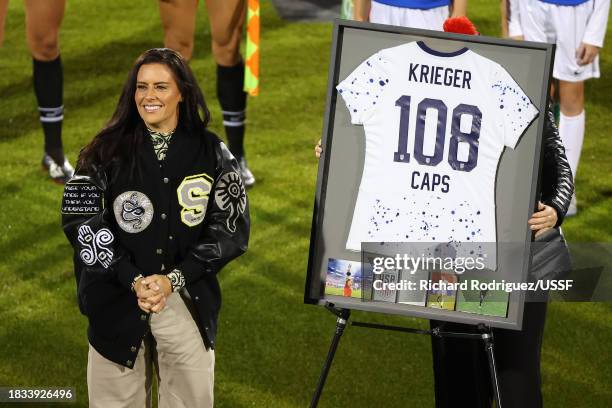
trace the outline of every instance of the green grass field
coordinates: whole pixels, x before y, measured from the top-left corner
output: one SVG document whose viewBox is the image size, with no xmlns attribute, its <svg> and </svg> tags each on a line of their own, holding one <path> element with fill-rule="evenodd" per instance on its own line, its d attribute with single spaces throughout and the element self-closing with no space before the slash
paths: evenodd
<svg viewBox="0 0 612 408">
<path fill-rule="evenodd" d="M 457 296 L 456 310 L 471 313 L 494 316 L 507 316 L 509 294 L 503 291 L 495 290 L 488 290 L 485 295 L 482 304 L 480 302 L 481 290 L 471 289 L 459 290 Z M 477 281 L 489 283 L 492 279 L 481 278 Z M 471 285 L 471 279 L 467 278 L 461 281 L 468 282 L 467 285 Z"/>
<path fill-rule="evenodd" d="M 249 252 L 220 273 L 224 299 L 218 339 L 215 395 L 217 407 L 307 407 L 335 327 L 335 318 L 322 308 L 302 304 L 317 164 L 312 149 L 322 130 L 332 25 L 328 23 L 298 24 L 281 21 L 268 1 L 262 3 L 261 96 L 250 99 L 247 150 L 258 184 L 249 194 L 252 211 L 252 234 Z M 31 62 L 25 43 L 23 1 L 10 2 L 5 43 L 0 50 L 0 295 L 0 386 L 60 386 L 76 388 L 79 408 L 87 405 L 86 372 L 87 351 L 86 320 L 77 310 L 70 248 L 58 224 L 61 188 L 47 181 L 40 169 L 42 138 L 32 87 Z M 71 160 L 109 118 L 132 62 L 143 50 L 162 45 L 162 32 L 155 0 L 115 1 L 69 0 L 61 35 L 62 57 L 65 69 L 65 105 L 64 144 Z M 326 407 L 433 407 L 430 343 L 427 337 L 353 327 L 346 330 L 319 406 Z M 553 303 L 549 309 L 542 360 L 546 407 L 609 407 L 612 397 L 609 346 L 612 342 L 611 304 Z M 570 241 L 612 241 L 612 138 L 608 137 L 612 83 L 612 38 L 609 32 L 601 60 L 602 79 L 587 83 L 587 133 L 577 185 L 580 215 L 567 221 L 564 229 Z M 193 68 L 207 97 L 213 115 L 212 129 L 221 133 L 221 116 L 215 96 L 214 64 L 210 54 L 209 31 L 201 1 Z M 498 2 L 487 0 L 471 0 L 469 12 L 479 30 L 486 35 L 498 35 Z M 355 320 L 428 328 L 425 320 L 354 312 Z"/>
<path fill-rule="evenodd" d="M 427 297 L 426 306 L 431 308 L 451 310 L 455 310 L 456 295 L 452 295 L 451 296 L 435 293 L 437 294 L 428 293 Z"/>
<path fill-rule="evenodd" d="M 508 302 L 485 300 L 481 305 L 479 301 L 466 301 L 464 297 L 467 295 L 461 291 L 458 295 L 457 305 L 455 310 L 474 314 L 505 317 L 507 313 Z M 471 298 L 471 293 L 466 296 Z"/>
<path fill-rule="evenodd" d="M 325 290 L 325 294 L 327 295 L 344 296 L 343 293 L 343 288 L 337 288 L 326 286 Z M 358 290 L 352 290 L 352 294 L 351 297 L 360 298 L 362 297 L 361 289 L 356 289 Z"/>
</svg>

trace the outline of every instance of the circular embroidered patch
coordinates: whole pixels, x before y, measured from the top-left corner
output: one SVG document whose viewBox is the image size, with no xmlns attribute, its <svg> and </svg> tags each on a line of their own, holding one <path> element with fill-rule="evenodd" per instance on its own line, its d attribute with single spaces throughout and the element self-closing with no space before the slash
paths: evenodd
<svg viewBox="0 0 612 408">
<path fill-rule="evenodd" d="M 236 230 L 236 225 L 235 223 L 239 216 L 245 212 L 246 206 L 246 196 L 244 186 L 241 177 L 235 172 L 230 172 L 223 175 L 219 181 L 216 190 L 215 200 L 218 207 L 229 212 L 226 224 L 229 231 L 234 233 Z"/>
<path fill-rule="evenodd" d="M 154 209 L 150 199 L 143 193 L 136 191 L 127 191 L 117 196 L 114 202 L 113 207 L 116 220 L 121 229 L 129 233 L 137 233 L 146 229 L 153 219 Z"/>
</svg>

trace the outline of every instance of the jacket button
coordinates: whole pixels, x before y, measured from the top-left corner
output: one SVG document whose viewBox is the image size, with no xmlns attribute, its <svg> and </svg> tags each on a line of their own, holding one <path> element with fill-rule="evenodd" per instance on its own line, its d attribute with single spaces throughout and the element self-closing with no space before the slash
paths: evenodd
<svg viewBox="0 0 612 408">
<path fill-rule="evenodd" d="M 195 300 L 198 301 L 199 300 L 199 296 L 195 296 Z"/>
<path fill-rule="evenodd" d="M 135 352 L 136 351 L 136 347 L 134 346 L 133 346 L 130 348 L 131 352 Z"/>
<path fill-rule="evenodd" d="M 131 360 L 127 360 L 126 363 L 129 367 L 130 366 L 132 365 L 132 361 Z"/>
<path fill-rule="evenodd" d="M 161 255 L 163 252 L 164 251 L 160 248 L 159 247 L 156 251 L 157 254 Z"/>
<path fill-rule="evenodd" d="M 163 180 L 163 181 L 165 184 L 169 183 L 169 180 L 166 176 Z"/>
<path fill-rule="evenodd" d="M 147 316 L 146 314 L 142 314 L 140 317 L 142 321 L 143 321 L 147 320 Z"/>
<path fill-rule="evenodd" d="M 162 212 L 161 217 L 164 221 L 167 217 L 168 216 L 164 213 L 163 214 Z"/>
<path fill-rule="evenodd" d="M 207 331 L 209 330 L 209 327 L 206 327 L 204 328 L 206 332 Z"/>
<path fill-rule="evenodd" d="M 169 238 L 169 240 L 173 240 L 173 236 L 170 235 Z"/>
</svg>

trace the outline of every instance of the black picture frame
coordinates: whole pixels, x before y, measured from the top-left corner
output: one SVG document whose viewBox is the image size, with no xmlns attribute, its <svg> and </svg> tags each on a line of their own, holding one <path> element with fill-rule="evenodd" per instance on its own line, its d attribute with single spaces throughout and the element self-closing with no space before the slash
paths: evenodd
<svg viewBox="0 0 612 408">
<path fill-rule="evenodd" d="M 333 143 L 336 106 L 338 102 L 338 94 L 335 87 L 340 81 L 340 68 L 342 61 L 351 50 L 342 48 L 347 36 L 363 35 L 372 37 L 383 35 L 401 42 L 403 38 L 419 38 L 425 41 L 433 39 L 448 43 L 450 47 L 458 43 L 477 46 L 483 45 L 492 46 L 499 50 L 500 55 L 510 55 L 528 51 L 538 54 L 542 69 L 534 70 L 542 78 L 537 89 L 531 89 L 533 95 L 537 95 L 538 103 L 533 102 L 541 113 L 529 127 L 536 129 L 534 157 L 531 173 L 531 185 L 528 190 L 529 197 L 520 197 L 521 201 L 529 199 L 530 211 L 537 209 L 537 203 L 540 192 L 540 178 L 543 152 L 541 148 L 544 125 L 544 114 L 547 108 L 555 47 L 551 44 L 509 40 L 482 36 L 474 36 L 343 20 L 337 19 L 334 23 L 328 79 L 325 116 L 322 137 L 323 153 L 319 162 L 314 208 L 312 220 L 309 255 L 304 294 L 305 304 L 323 305 L 332 302 L 336 307 L 373 312 L 396 314 L 423 318 L 472 324 L 484 323 L 494 327 L 521 329 L 525 292 L 512 292 L 509 298 L 509 309 L 506 317 L 471 314 L 463 312 L 438 310 L 424 307 L 393 304 L 382 304 L 375 302 L 364 302 L 359 299 L 345 299 L 338 296 L 324 295 L 325 285 L 323 268 L 326 264 L 324 257 L 325 235 L 322 231 L 325 223 L 342 223 L 341 218 L 326 219 L 324 210 L 328 194 L 327 188 L 332 154 L 326 154 L 331 150 Z M 529 254 L 533 235 L 525 222 L 523 249 L 525 254 Z M 526 256 L 522 263 L 521 277 L 526 281 L 531 260 L 531 256 Z M 339 253 L 336 257 L 343 260 L 343 254 Z M 361 61 L 365 58 L 359 57 L 356 61 Z M 349 206 L 345 201 L 342 205 Z"/>
</svg>

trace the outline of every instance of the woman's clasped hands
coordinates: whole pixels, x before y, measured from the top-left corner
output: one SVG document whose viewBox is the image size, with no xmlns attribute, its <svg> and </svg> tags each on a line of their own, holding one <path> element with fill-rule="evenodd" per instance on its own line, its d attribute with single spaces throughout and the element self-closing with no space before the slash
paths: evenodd
<svg viewBox="0 0 612 408">
<path fill-rule="evenodd" d="M 140 309 L 147 313 L 160 313 L 165 307 L 167 299 L 172 293 L 172 288 L 169 279 L 164 275 L 152 275 L 137 280 L 134 285 L 134 291 L 137 297 Z"/>
</svg>

